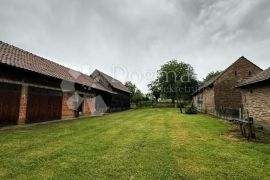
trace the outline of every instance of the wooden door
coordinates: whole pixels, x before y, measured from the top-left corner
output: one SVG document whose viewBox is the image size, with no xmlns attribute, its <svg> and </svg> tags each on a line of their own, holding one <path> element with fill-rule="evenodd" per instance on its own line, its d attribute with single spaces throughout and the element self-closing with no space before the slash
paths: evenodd
<svg viewBox="0 0 270 180">
<path fill-rule="evenodd" d="M 56 120 L 61 119 L 62 111 L 62 92 L 58 91 L 45 89 L 30 87 L 29 90 L 28 98 L 27 119 L 27 123 L 32 123 L 45 121 Z"/>
<path fill-rule="evenodd" d="M 19 114 L 20 95 L 21 91 L 21 86 L 19 85 L 4 83 L 0 83 L 0 126 L 12 125 L 16 125 L 18 120 Z"/>
</svg>

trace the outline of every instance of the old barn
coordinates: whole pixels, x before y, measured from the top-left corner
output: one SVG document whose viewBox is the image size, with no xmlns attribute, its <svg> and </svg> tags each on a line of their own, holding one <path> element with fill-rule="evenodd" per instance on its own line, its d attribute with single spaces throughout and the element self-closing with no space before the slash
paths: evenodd
<svg viewBox="0 0 270 180">
<path fill-rule="evenodd" d="M 116 92 L 106 88 L 97 82 L 95 82 L 93 78 L 87 75 L 63 66 L 41 57 L 16 47 L 0 41 L 0 126 L 8 125 L 12 125 L 54 120 L 83 115 L 90 115 L 97 112 L 99 107 L 96 102 L 96 97 L 100 94 L 110 97 Z M 118 104 L 114 104 L 116 109 L 122 109 L 122 103 L 127 106 L 128 99 L 124 99 L 124 101 Z"/>
<path fill-rule="evenodd" d="M 238 84 L 251 77 L 261 72 L 263 70 L 257 66 L 244 57 L 240 57 L 240 58 L 220 74 L 209 81 L 203 84 L 193 95 L 193 104 L 198 111 L 214 115 L 225 118 L 239 117 L 239 112 L 243 107 L 241 92 L 239 89 L 233 88 Z"/>
<path fill-rule="evenodd" d="M 108 94 L 106 94 L 102 93 L 102 98 L 106 100 L 106 103 L 109 108 L 109 111 L 112 112 L 124 110 L 130 108 L 130 92 L 126 86 L 124 85 L 118 80 L 98 70 L 95 70 L 91 75 L 92 78 L 97 82 L 103 86 L 107 89 L 113 92 L 114 93 Z"/>
</svg>

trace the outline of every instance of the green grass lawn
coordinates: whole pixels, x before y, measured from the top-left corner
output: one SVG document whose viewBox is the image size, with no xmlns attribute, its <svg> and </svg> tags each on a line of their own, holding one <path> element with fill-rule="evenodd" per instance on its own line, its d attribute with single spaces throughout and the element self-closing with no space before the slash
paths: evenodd
<svg viewBox="0 0 270 180">
<path fill-rule="evenodd" d="M 270 144 L 249 143 L 245 141 L 236 141 L 225 137 L 231 126 L 221 121 L 202 115 L 181 115 L 177 109 L 144 109 L 142 110 L 133 110 L 85 120 L 78 120 L 42 125 L 14 130 L 0 131 L 0 179 L 148 179 L 194 179 L 198 178 L 209 179 L 270 179 Z"/>
</svg>

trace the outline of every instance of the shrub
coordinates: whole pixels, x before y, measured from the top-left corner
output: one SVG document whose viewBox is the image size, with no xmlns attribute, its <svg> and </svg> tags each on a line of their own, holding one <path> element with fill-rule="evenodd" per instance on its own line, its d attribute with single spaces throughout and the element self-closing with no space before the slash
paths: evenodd
<svg viewBox="0 0 270 180">
<path fill-rule="evenodd" d="M 193 107 L 188 107 L 185 112 L 187 114 L 197 114 L 197 112 L 195 108 Z"/>
</svg>

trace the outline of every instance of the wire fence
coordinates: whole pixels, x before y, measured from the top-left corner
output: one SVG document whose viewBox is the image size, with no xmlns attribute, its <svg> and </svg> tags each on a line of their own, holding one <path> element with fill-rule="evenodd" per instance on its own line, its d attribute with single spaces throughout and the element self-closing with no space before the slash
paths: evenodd
<svg viewBox="0 0 270 180">
<path fill-rule="evenodd" d="M 223 107 L 216 109 L 216 113 L 218 117 L 220 117 L 224 119 L 232 120 L 237 119 L 243 119 L 243 113 L 242 108 L 235 109 L 231 108 L 226 108 Z"/>
</svg>

